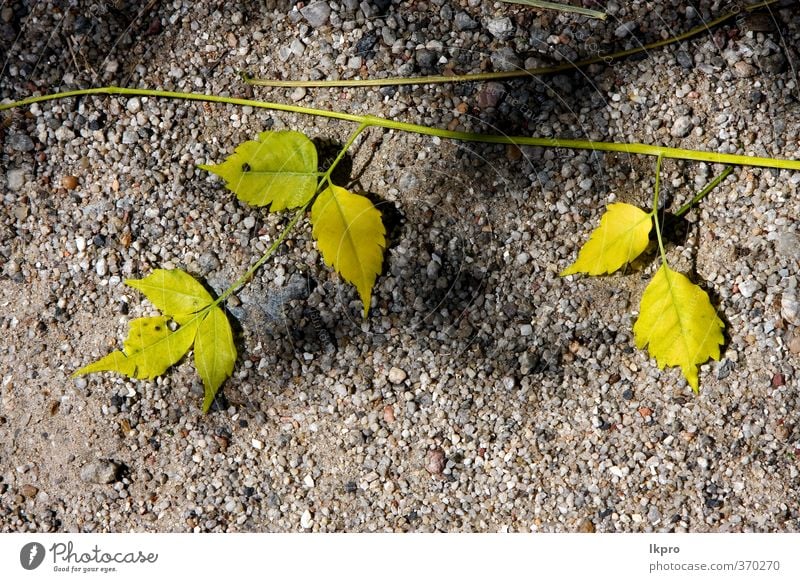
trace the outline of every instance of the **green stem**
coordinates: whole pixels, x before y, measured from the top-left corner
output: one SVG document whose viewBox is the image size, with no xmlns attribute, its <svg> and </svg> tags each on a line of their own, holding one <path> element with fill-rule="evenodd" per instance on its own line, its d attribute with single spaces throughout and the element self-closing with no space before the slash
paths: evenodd
<svg viewBox="0 0 800 582">
<path fill-rule="evenodd" d="M 501 80 L 531 76 L 554 74 L 565 71 L 583 68 L 589 65 L 602 62 L 608 64 L 622 58 L 640 53 L 646 52 L 688 39 L 703 33 L 740 15 L 742 11 L 749 12 L 774 4 L 779 0 L 768 0 L 731 11 L 711 21 L 700 25 L 686 32 L 667 39 L 625 50 L 603 54 L 576 62 L 547 67 L 496 72 L 459 75 L 437 75 L 417 77 L 398 77 L 358 80 L 358 79 L 314 81 L 294 80 L 254 79 L 243 73 L 242 78 L 247 84 L 274 87 L 305 87 L 309 88 L 338 87 L 394 86 L 403 85 L 431 84 Z"/>
<path fill-rule="evenodd" d="M 248 282 L 256 272 L 276 251 L 304 214 L 315 198 L 316 194 L 297 211 L 278 237 L 259 259 L 240 277 L 219 296 L 209 308 L 219 305 L 238 289 Z M 318 184 L 317 191 L 321 190 L 326 182 L 330 182 L 330 176 L 359 135 L 368 127 L 370 123 L 364 122 L 353 132 L 341 150 L 328 169 L 324 172 Z"/>
<path fill-rule="evenodd" d="M 606 13 L 599 11 L 570 5 L 538 0 L 500 0 L 507 3 L 520 4 L 538 8 L 553 10 L 566 13 L 574 13 L 593 18 L 603 20 L 607 17 Z"/>
<path fill-rule="evenodd" d="M 362 116 L 346 113 L 271 102 L 203 94 L 144 89 L 110 87 L 75 90 L 34 97 L 0 105 L 0 111 L 46 101 L 86 95 L 116 95 L 145 96 L 222 103 L 318 116 L 374 126 L 461 141 L 524 146 L 551 147 L 625 153 L 638 155 L 661 156 L 665 158 L 689 160 L 740 166 L 766 167 L 793 170 L 800 170 L 800 160 L 791 160 L 719 153 L 634 143 L 623 143 L 568 139 L 497 135 L 453 131 L 370 116 Z"/>
<path fill-rule="evenodd" d="M 330 176 L 360 134 L 368 127 L 372 125 L 371 121 L 368 119 L 364 119 L 357 128 L 350 136 L 328 169 L 323 175 L 320 181 L 320 188 L 327 180 L 330 184 Z"/>
<path fill-rule="evenodd" d="M 212 305 L 212 307 L 218 305 L 224 301 L 238 289 L 248 282 L 258 269 L 270 258 L 283 242 L 296 225 L 307 209 L 311 201 L 299 208 L 292 218 L 272 244 L 262 256 L 240 277 L 217 298 Z"/>
<path fill-rule="evenodd" d="M 680 208 L 675 214 L 676 217 L 680 217 L 691 209 L 696 204 L 700 201 L 730 175 L 733 170 L 733 166 L 727 166 L 724 171 L 711 182 L 708 184 L 689 201 Z"/>
<path fill-rule="evenodd" d="M 662 236 L 658 218 L 659 208 L 658 210 L 660 183 L 660 173 L 663 156 L 658 156 L 656 164 L 655 181 L 652 215 L 653 216 L 658 243 L 663 265 L 667 267 L 665 248 L 663 244 Z"/>
</svg>

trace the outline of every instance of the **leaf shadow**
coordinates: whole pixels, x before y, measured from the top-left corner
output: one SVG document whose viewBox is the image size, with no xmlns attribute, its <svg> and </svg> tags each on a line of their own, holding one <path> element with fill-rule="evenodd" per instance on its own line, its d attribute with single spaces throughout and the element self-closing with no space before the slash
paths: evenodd
<svg viewBox="0 0 800 582">
<path fill-rule="evenodd" d="M 336 140 L 317 137 L 311 140 L 316 148 L 318 156 L 318 172 L 326 172 L 336 159 L 341 151 L 343 144 Z M 353 158 L 349 151 L 344 154 L 336 167 L 331 174 L 331 181 L 335 184 L 340 185 L 347 184 L 351 181 L 350 177 L 353 171 Z"/>
</svg>

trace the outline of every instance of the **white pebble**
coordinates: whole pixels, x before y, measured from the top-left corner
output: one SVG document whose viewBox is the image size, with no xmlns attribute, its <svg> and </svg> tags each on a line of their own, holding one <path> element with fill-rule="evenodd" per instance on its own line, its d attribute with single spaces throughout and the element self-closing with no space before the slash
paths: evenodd
<svg viewBox="0 0 800 582">
<path fill-rule="evenodd" d="M 256 449 L 261 450 L 263 447 L 263 443 L 259 440 L 254 438 L 251 442 L 252 446 Z"/>
<path fill-rule="evenodd" d="M 752 297 L 753 295 L 760 287 L 759 283 L 755 280 L 749 279 L 738 284 L 739 291 L 743 297 L 748 298 Z"/>
<path fill-rule="evenodd" d="M 102 257 L 97 260 L 95 267 L 95 270 L 98 276 L 102 277 L 106 275 L 108 271 L 106 258 Z"/>
<path fill-rule="evenodd" d="M 129 112 L 134 114 L 138 113 L 141 109 L 141 100 L 137 97 L 133 97 L 128 100 L 126 107 Z"/>
<path fill-rule="evenodd" d="M 403 370 L 397 367 L 393 367 L 389 370 L 388 377 L 389 381 L 393 384 L 399 384 L 403 382 L 407 377 L 407 373 Z"/>
<path fill-rule="evenodd" d="M 309 474 L 307 474 L 303 480 L 304 485 L 308 488 L 312 488 L 316 485 L 315 484 L 313 477 Z"/>
<path fill-rule="evenodd" d="M 310 529 L 313 524 L 313 518 L 311 513 L 308 509 L 302 514 L 300 522 L 301 526 L 305 529 Z"/>
<path fill-rule="evenodd" d="M 800 325 L 800 305 L 797 294 L 793 291 L 788 291 L 783 294 L 781 300 L 781 317 L 787 322 L 794 325 Z"/>
</svg>

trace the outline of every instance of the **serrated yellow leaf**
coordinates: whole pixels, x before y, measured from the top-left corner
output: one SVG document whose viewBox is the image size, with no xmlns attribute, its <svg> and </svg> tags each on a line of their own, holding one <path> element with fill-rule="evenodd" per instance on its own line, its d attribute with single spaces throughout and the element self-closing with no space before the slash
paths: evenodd
<svg viewBox="0 0 800 582">
<path fill-rule="evenodd" d="M 152 379 L 162 374 L 185 354 L 193 343 L 201 320 L 199 316 L 194 318 L 174 331 L 169 330 L 166 324 L 169 318 L 164 316 L 135 319 L 131 321 L 129 334 L 124 343 L 125 352 L 117 350 L 75 372 L 73 377 L 94 372 L 109 371 L 118 372 L 129 377 L 140 379 Z"/>
<path fill-rule="evenodd" d="M 577 273 L 585 273 L 591 275 L 599 275 L 613 272 L 633 260 L 645 250 L 648 244 L 652 221 L 651 215 L 632 205 L 624 203 L 609 204 L 601 219 L 599 227 L 593 231 L 589 239 L 580 250 L 577 260 L 560 274 L 564 276 Z"/>
<path fill-rule="evenodd" d="M 719 360 L 720 347 L 724 342 L 722 331 L 724 327 L 709 299 L 707 293 L 683 275 L 663 265 L 646 288 L 641 300 L 639 316 L 633 328 L 637 347 L 641 349 L 649 345 L 649 353 L 656 358 L 660 370 L 667 366 L 680 366 L 683 374 L 695 392 L 699 392 L 698 366 L 710 358 Z"/>
<path fill-rule="evenodd" d="M 212 303 L 213 299 L 206 289 L 189 274 L 179 269 L 168 270 L 157 269 L 143 279 L 126 279 L 125 284 L 142 292 L 154 306 L 167 316 L 182 324 L 191 319 L 195 313 L 203 309 Z"/>
<path fill-rule="evenodd" d="M 272 212 L 301 206 L 308 202 L 317 190 L 318 164 L 316 147 L 305 135 L 295 131 L 261 132 L 256 141 L 247 141 L 238 146 L 233 154 L 219 165 L 199 165 L 201 169 L 208 170 L 224 179 L 227 187 L 242 201 L 254 206 L 270 206 Z"/>
<path fill-rule="evenodd" d="M 315 201 L 311 210 L 312 231 L 326 264 L 333 267 L 345 280 L 355 285 L 364 306 L 364 318 L 368 314 L 374 282 L 381 270 L 385 245 L 385 230 L 380 213 L 367 197 L 354 194 L 339 186 L 331 186 L 322 192 Z"/>
<path fill-rule="evenodd" d="M 203 413 L 208 411 L 221 384 L 229 377 L 233 370 L 237 355 L 230 324 L 223 310 L 214 306 L 203 320 L 198 329 L 194 345 L 194 352 L 195 366 L 204 383 L 205 393 L 203 408 Z"/>
</svg>

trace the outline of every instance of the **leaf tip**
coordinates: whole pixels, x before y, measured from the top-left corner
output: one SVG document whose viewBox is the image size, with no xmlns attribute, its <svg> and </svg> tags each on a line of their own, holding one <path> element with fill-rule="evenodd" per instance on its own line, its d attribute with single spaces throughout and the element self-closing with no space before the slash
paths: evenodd
<svg viewBox="0 0 800 582">
<path fill-rule="evenodd" d="M 692 389 L 695 394 L 699 394 L 699 385 L 698 370 L 697 366 L 689 366 L 682 369 L 683 374 L 687 381 L 687 382 Z"/>
</svg>

